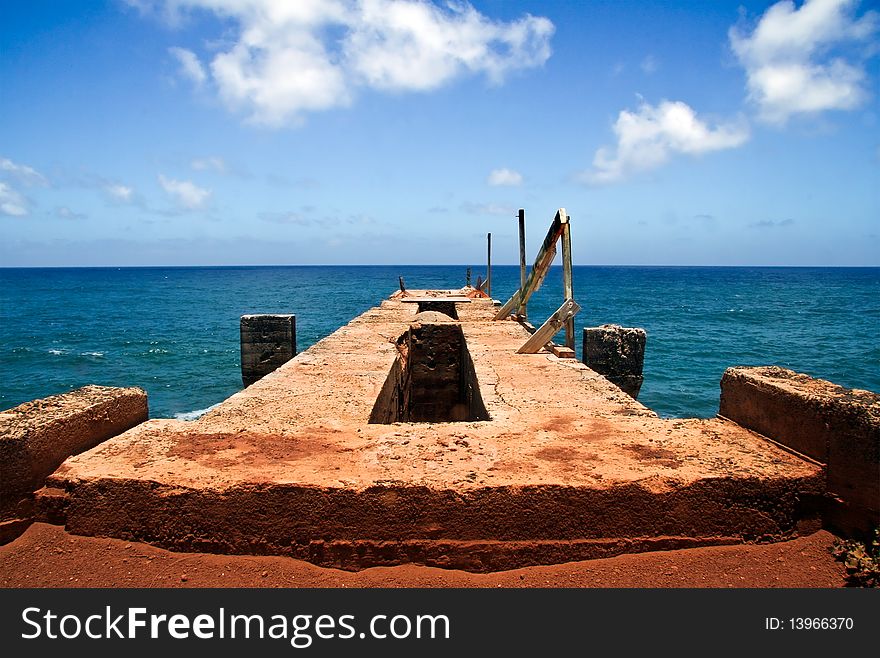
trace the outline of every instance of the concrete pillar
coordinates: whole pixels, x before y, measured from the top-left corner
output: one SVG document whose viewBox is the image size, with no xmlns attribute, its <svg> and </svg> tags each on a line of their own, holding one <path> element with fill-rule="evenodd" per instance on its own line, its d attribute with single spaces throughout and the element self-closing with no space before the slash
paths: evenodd
<svg viewBox="0 0 880 658">
<path fill-rule="evenodd" d="M 261 314 L 259 315 L 242 315 L 240 324 L 241 366 L 243 385 L 247 387 L 278 368 L 296 355 L 296 329 L 295 314 Z"/>
<path fill-rule="evenodd" d="M 633 398 L 637 398 L 643 381 L 643 364 L 646 341 L 646 331 L 640 328 L 624 328 L 617 325 L 605 325 L 597 327 L 585 327 L 583 331 L 583 363 L 612 382 Z"/>
<path fill-rule="evenodd" d="M 827 492 L 842 502 L 829 509 L 831 524 L 844 532 L 869 531 L 880 522 L 880 395 L 868 391 L 847 389 L 829 382 L 775 366 L 760 367 L 736 367 L 727 369 L 721 380 L 720 415 L 826 465 Z"/>
</svg>

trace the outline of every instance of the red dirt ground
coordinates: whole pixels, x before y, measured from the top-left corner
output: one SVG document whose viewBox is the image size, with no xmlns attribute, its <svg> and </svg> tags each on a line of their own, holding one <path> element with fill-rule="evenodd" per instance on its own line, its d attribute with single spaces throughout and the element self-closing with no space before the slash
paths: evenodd
<svg viewBox="0 0 880 658">
<path fill-rule="evenodd" d="M 749 587 L 756 588 L 787 587 L 829 588 L 845 585 L 843 566 L 828 554 L 835 536 L 825 531 L 781 543 L 757 545 L 734 545 L 626 555 L 610 558 L 481 574 L 411 565 L 371 568 L 356 573 L 323 568 L 293 558 L 174 553 L 145 544 L 114 539 L 72 536 L 60 527 L 37 522 L 16 540 L 0 548 L 0 586 L 7 588 L 32 587 L 489 587 Z"/>
</svg>

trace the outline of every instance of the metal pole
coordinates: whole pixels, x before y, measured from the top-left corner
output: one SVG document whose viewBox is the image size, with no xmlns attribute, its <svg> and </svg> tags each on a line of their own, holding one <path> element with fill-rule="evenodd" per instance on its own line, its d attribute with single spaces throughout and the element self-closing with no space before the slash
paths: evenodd
<svg viewBox="0 0 880 658">
<path fill-rule="evenodd" d="M 527 317 L 527 310 L 524 301 L 526 278 L 526 257 L 525 234 L 525 211 L 521 208 L 518 213 L 519 231 L 520 263 L 520 279 L 521 283 L 520 290 L 520 302 L 518 312 L 524 319 Z"/>
<path fill-rule="evenodd" d="M 492 293 L 491 286 L 491 232 L 487 234 L 487 294 L 491 297 Z"/>
</svg>

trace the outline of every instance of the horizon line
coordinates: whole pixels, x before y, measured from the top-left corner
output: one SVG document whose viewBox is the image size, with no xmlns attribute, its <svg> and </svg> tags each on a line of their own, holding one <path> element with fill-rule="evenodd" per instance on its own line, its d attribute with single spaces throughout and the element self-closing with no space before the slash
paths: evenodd
<svg viewBox="0 0 880 658">
<path fill-rule="evenodd" d="M 376 263 L 372 264 L 356 263 L 335 264 L 331 263 L 286 264 L 278 263 L 276 264 L 187 264 L 119 265 L 20 265 L 11 266 L 0 265 L 0 270 L 39 269 L 146 269 L 223 268 L 246 268 L 313 267 L 446 267 L 480 268 L 485 269 L 485 264 L 477 265 L 463 263 L 395 264 Z M 638 268 L 642 267 L 661 268 L 803 268 L 846 269 L 880 269 L 880 264 L 869 265 L 861 264 L 854 265 L 784 264 L 652 264 L 573 264 L 573 267 L 593 267 Z M 492 267 L 519 267 L 519 263 L 494 263 Z M 553 263 L 550 268 L 561 268 L 562 264 Z"/>
</svg>

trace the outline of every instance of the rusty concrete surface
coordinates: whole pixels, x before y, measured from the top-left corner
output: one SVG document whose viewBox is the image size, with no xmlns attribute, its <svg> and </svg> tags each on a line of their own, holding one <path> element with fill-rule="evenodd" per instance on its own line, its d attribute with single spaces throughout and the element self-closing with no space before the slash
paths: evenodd
<svg viewBox="0 0 880 658">
<path fill-rule="evenodd" d="M 530 355 L 515 354 L 529 334 L 515 321 L 494 321 L 492 300 L 475 299 L 456 308 L 489 420 L 472 422 L 370 424 L 370 413 L 400 353 L 397 343 L 416 319 L 417 305 L 400 302 L 398 294 L 369 310 L 195 422 L 152 420 L 62 464 L 41 496 L 54 517 L 63 520 L 71 533 L 142 540 L 177 550 L 288 555 L 346 569 L 407 562 L 484 571 L 658 549 L 786 538 L 807 527 L 805 501 L 824 492 L 824 471 L 728 420 L 664 420 L 584 365 L 543 352 Z M 410 291 L 417 295 L 442 296 L 442 291 Z"/>
<path fill-rule="evenodd" d="M 139 388 L 119 388 L 100 386 L 86 386 L 66 393 L 24 403 L 0 413 L 0 542 L 7 540 L 28 524 L 32 509 L 32 492 L 43 485 L 43 481 L 68 457 L 85 450 L 146 420 L 148 416 L 147 394 Z"/>
<path fill-rule="evenodd" d="M 825 464 L 828 492 L 844 501 L 848 508 L 846 519 L 838 519 L 848 526 L 853 525 L 867 531 L 880 524 L 880 395 L 869 391 L 850 389 L 780 367 L 729 367 L 722 378 L 720 414 L 763 435 Z"/>
</svg>

